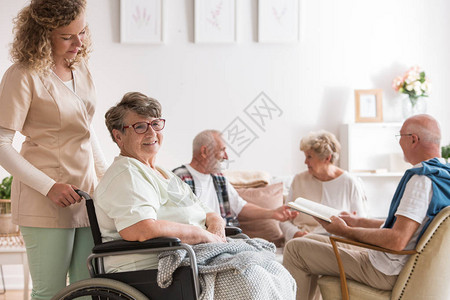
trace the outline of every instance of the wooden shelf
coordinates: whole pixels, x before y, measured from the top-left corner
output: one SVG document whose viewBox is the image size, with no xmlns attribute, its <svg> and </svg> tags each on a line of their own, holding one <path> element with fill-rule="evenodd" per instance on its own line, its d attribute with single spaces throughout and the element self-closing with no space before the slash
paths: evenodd
<svg viewBox="0 0 450 300">
<path fill-rule="evenodd" d="M 349 170 L 351 174 L 360 178 L 363 184 L 367 200 L 367 211 L 370 217 L 386 217 L 390 206 L 390 202 L 405 169 L 409 167 L 404 161 L 401 148 L 395 136 L 401 130 L 402 123 L 352 123 L 350 124 L 343 124 L 340 129 L 341 154 L 340 159 L 340 165 L 344 170 Z"/>
</svg>

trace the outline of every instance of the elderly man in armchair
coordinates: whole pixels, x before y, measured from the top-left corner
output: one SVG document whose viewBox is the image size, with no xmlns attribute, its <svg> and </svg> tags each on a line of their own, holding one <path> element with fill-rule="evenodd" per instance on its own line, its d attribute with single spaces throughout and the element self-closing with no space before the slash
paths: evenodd
<svg viewBox="0 0 450 300">
<path fill-rule="evenodd" d="M 202 288 L 202 295 L 207 294 L 219 299 L 293 299 L 295 295 L 295 282 L 286 269 L 280 264 L 273 261 L 275 247 L 264 240 L 239 239 L 233 240 L 225 237 L 225 223 L 221 217 L 199 201 L 188 186 L 169 170 L 156 165 L 156 158 L 163 141 L 163 129 L 166 121 L 161 118 L 161 106 L 157 100 L 136 92 L 126 94 L 118 104 L 109 109 L 105 116 L 108 129 L 114 141 L 120 149 L 120 154 L 106 172 L 96 189 L 94 195 L 94 204 L 103 241 L 122 239 L 132 241 L 142 241 L 153 238 L 168 236 L 177 237 L 184 243 L 191 244 L 197 255 Z M 178 250 L 170 254 L 153 254 L 137 254 L 108 257 L 105 261 L 106 272 L 116 272 L 149 269 L 156 269 L 165 276 L 167 270 L 172 269 L 173 264 L 185 262 Z M 168 255 L 172 255 L 181 259 L 166 259 Z M 157 283 L 164 287 L 167 281 Z"/>
<path fill-rule="evenodd" d="M 407 171 L 401 180 L 393 197 L 387 219 L 383 220 L 360 218 L 348 213 L 343 213 L 339 216 L 333 216 L 330 223 L 316 219 L 329 233 L 393 250 L 408 250 L 413 249 L 427 227 L 440 210 L 450 205 L 450 166 L 440 157 L 440 140 L 441 136 L 439 124 L 434 118 L 428 115 L 417 115 L 407 119 L 404 123 L 398 136 L 405 160 L 414 166 Z M 317 286 L 318 275 L 338 275 L 339 272 L 331 246 L 327 237 L 316 235 L 306 235 L 305 238 L 293 239 L 285 245 L 283 263 L 297 281 L 297 299 L 313 299 Z M 373 250 L 363 250 L 349 245 L 348 248 L 340 250 L 347 277 L 351 279 L 379 289 L 391 290 L 396 281 L 399 274 L 407 260 L 409 256 L 389 254 Z"/>
<path fill-rule="evenodd" d="M 281 206 L 276 209 L 267 209 L 248 202 L 241 198 L 235 189 L 221 173 L 221 162 L 228 159 L 225 143 L 222 138 L 220 132 L 216 130 L 205 130 L 196 135 L 193 141 L 193 155 L 190 164 L 182 165 L 172 171 L 190 186 L 193 191 L 203 203 L 218 213 L 226 220 L 229 225 L 238 225 L 236 217 L 246 220 L 261 219 L 275 219 L 283 222 L 295 218 L 298 213 L 290 210 L 287 206 Z"/>
</svg>

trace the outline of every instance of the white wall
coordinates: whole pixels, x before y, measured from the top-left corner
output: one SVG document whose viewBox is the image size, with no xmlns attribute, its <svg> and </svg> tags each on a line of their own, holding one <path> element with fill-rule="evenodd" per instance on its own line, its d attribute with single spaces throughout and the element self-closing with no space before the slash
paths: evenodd
<svg viewBox="0 0 450 300">
<path fill-rule="evenodd" d="M 391 88 L 391 80 L 415 64 L 422 66 L 433 81 L 433 91 L 427 110 L 441 121 L 445 143 L 449 142 L 448 134 L 449 120 L 445 117 L 449 111 L 446 89 L 450 76 L 450 44 L 448 37 L 450 2 L 443 0 L 428 1 L 422 0 L 373 1 L 331 0 L 309 1 L 301 0 L 301 23 L 303 35 L 299 44 L 257 44 L 257 0 L 237 0 L 238 43 L 223 45 L 193 44 L 193 0 L 165 0 L 166 43 L 162 45 L 125 45 L 119 43 L 119 0 L 90 0 L 88 18 L 94 41 L 94 49 L 90 63 L 97 87 L 98 101 L 97 112 L 94 123 L 109 162 L 117 153 L 117 149 L 110 139 L 103 122 L 104 112 L 128 91 L 141 91 L 160 100 L 167 123 L 164 146 L 159 155 L 158 163 L 171 168 L 190 160 L 192 138 L 200 131 L 207 128 L 223 129 L 239 115 L 260 136 L 239 157 L 229 150 L 232 162 L 229 168 L 250 169 L 263 169 L 275 175 L 292 174 L 304 168 L 302 154 L 298 150 L 299 139 L 311 130 L 326 129 L 337 134 L 339 124 L 354 121 L 354 89 L 382 88 L 384 92 L 384 121 L 401 121 L 401 108 L 399 98 Z M 271 121 L 263 133 L 244 114 L 243 109 L 263 90 L 283 111 L 282 116 Z M 0 0 L 0 74 L 9 66 L 8 43 L 12 40 L 11 19 L 26 2 L 22 0 Z"/>
<path fill-rule="evenodd" d="M 238 43 L 226 45 L 193 44 L 193 0 L 164 0 L 165 7 L 166 41 L 164 45 L 125 45 L 119 43 L 119 0 L 89 0 L 88 19 L 94 39 L 94 51 L 90 63 L 97 87 L 98 103 L 94 124 L 109 163 L 118 152 L 104 126 L 103 114 L 128 91 L 140 91 L 161 100 L 166 124 L 164 146 L 159 154 L 158 164 L 171 168 L 190 160 L 192 138 L 200 131 L 207 128 L 224 129 L 237 117 L 241 117 L 260 136 L 239 157 L 229 150 L 232 169 L 261 169 L 276 175 L 292 174 L 304 169 L 303 156 L 298 149 L 299 139 L 311 130 L 326 129 L 338 135 L 339 124 L 354 121 L 354 89 L 382 88 L 385 121 L 402 121 L 399 98 L 391 88 L 391 80 L 416 64 L 423 67 L 433 82 L 433 90 L 427 110 L 441 122 L 444 144 L 449 143 L 450 109 L 447 88 L 450 81 L 449 0 L 377 0 L 333 0 L 301 1 L 301 13 L 302 41 L 296 44 L 257 44 L 257 0 L 237 0 Z M 0 0 L 0 75 L 10 66 L 8 45 L 12 40 L 12 19 L 27 0 Z M 245 115 L 243 109 L 261 92 L 265 92 L 282 110 L 283 114 L 269 123 L 265 132 L 257 128 Z M 0 179 L 7 173 L 0 168 Z"/>
</svg>

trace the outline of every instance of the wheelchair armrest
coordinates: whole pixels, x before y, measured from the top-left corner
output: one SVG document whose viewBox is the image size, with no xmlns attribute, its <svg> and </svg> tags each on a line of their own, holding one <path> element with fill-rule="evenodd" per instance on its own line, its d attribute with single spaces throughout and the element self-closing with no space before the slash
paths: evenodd
<svg viewBox="0 0 450 300">
<path fill-rule="evenodd" d="M 242 233 L 242 230 L 240 228 L 236 227 L 227 226 L 226 228 L 225 226 L 225 235 L 227 236 L 231 236 L 236 235 Z"/>
<path fill-rule="evenodd" d="M 167 237 L 158 237 L 141 242 L 137 241 L 116 240 L 107 242 L 94 246 L 92 252 L 97 254 L 100 253 L 106 253 L 120 251 L 135 250 L 140 249 L 159 248 L 166 247 L 179 246 L 181 242 L 179 238 Z M 226 236 L 230 236 L 242 233 L 241 229 L 237 227 L 226 227 L 225 230 Z"/>
<path fill-rule="evenodd" d="M 182 243 L 179 238 L 165 237 L 158 237 L 141 242 L 137 241 L 115 240 L 116 241 L 105 242 L 101 244 L 94 246 L 92 252 L 97 254 L 100 253 L 107 253 L 111 252 L 133 250 L 144 249 L 157 248 L 178 246 Z"/>
</svg>

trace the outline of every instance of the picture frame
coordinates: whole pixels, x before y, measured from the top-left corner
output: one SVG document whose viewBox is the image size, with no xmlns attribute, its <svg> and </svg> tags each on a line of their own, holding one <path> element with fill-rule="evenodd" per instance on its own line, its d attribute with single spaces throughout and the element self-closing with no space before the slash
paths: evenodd
<svg viewBox="0 0 450 300">
<path fill-rule="evenodd" d="M 163 0 L 120 0 L 120 43 L 143 44 L 160 44 L 164 42 L 163 33 Z"/>
<path fill-rule="evenodd" d="M 382 89 L 369 89 L 367 90 L 355 90 L 355 122 L 383 122 L 382 99 Z"/>
<path fill-rule="evenodd" d="M 258 42 L 265 43 L 294 43 L 300 40 L 300 0 L 259 0 L 258 5 Z"/>
<path fill-rule="evenodd" d="M 195 9 L 194 16 L 195 14 L 194 37 L 195 43 L 231 43 L 236 42 L 236 0 L 195 0 Z"/>
</svg>

